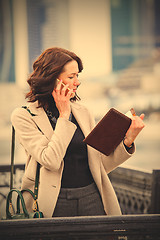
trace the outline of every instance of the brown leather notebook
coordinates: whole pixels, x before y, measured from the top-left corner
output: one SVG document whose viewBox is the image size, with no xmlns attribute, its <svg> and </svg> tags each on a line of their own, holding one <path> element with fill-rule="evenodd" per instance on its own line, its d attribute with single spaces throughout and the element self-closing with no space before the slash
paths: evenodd
<svg viewBox="0 0 160 240">
<path fill-rule="evenodd" d="M 106 155 L 109 156 L 120 143 L 123 139 L 131 123 L 131 119 L 125 115 L 113 108 L 111 108 L 107 113 L 99 122 L 95 127 L 83 141 L 87 144 Z"/>
</svg>

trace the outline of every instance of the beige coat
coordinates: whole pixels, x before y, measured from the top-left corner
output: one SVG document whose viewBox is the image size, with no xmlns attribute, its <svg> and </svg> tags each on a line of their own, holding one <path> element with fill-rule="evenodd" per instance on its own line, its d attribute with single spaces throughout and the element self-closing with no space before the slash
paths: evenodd
<svg viewBox="0 0 160 240">
<path fill-rule="evenodd" d="M 15 128 L 19 140 L 26 152 L 27 158 L 24 176 L 22 182 L 22 189 L 27 188 L 34 190 L 34 184 L 37 162 L 41 163 L 38 199 L 39 208 L 43 213 L 46 218 L 52 217 L 59 193 L 61 185 L 61 180 L 64 164 L 63 158 L 64 158 L 67 148 L 76 130 L 76 125 L 66 119 L 60 118 L 57 121 L 56 127 L 54 131 L 43 108 L 37 108 L 37 102 L 31 103 L 28 106 L 33 116 L 24 108 L 18 108 L 13 111 L 11 118 L 12 123 Z M 95 182 L 101 195 L 105 211 L 109 215 L 120 215 L 121 213 L 117 198 L 114 191 L 107 174 L 129 158 L 131 155 L 126 150 L 122 141 L 111 156 L 104 155 L 92 148 L 88 146 L 88 156 L 89 166 Z M 95 125 L 94 119 L 86 108 L 78 103 L 71 103 L 72 112 L 80 126 L 85 136 L 91 131 Z M 29 194 L 25 192 L 25 199 L 28 210 L 31 210 L 32 206 L 32 200 Z"/>
</svg>

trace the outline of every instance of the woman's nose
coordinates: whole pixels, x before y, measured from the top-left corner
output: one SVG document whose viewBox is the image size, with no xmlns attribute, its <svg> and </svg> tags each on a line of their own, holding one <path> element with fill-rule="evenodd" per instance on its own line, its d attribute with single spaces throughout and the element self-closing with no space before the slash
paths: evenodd
<svg viewBox="0 0 160 240">
<path fill-rule="evenodd" d="M 77 77 L 74 82 L 74 85 L 79 86 L 81 84 L 79 80 L 78 79 Z"/>
</svg>

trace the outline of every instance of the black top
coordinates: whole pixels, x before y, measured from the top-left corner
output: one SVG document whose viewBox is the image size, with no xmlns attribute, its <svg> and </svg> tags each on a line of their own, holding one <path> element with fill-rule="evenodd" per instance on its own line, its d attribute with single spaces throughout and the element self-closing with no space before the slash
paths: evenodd
<svg viewBox="0 0 160 240">
<path fill-rule="evenodd" d="M 72 117 L 71 120 L 77 127 L 77 128 L 69 145 L 66 152 L 64 159 L 64 167 L 61 186 L 63 188 L 75 188 L 82 187 L 86 186 L 90 184 L 94 181 L 89 168 L 88 161 L 87 146 L 83 141 L 84 137 L 83 133 L 80 128 L 80 127 L 72 113 Z M 49 105 L 48 112 L 46 111 L 47 114 L 53 129 L 55 129 L 56 124 L 56 120 L 59 116 L 58 109 L 57 109 L 54 101 L 53 98 L 49 101 Z"/>
</svg>

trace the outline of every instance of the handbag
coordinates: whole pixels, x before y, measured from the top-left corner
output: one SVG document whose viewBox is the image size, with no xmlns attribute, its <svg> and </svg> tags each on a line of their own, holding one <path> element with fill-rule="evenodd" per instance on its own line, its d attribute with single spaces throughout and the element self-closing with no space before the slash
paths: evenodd
<svg viewBox="0 0 160 240">
<path fill-rule="evenodd" d="M 11 164 L 10 183 L 10 190 L 7 197 L 6 202 L 6 220 L 18 219 L 35 218 L 43 218 L 43 214 L 39 209 L 37 200 L 38 196 L 39 175 L 40 173 L 40 165 L 38 162 L 37 165 L 35 181 L 34 192 L 33 192 L 29 189 L 18 190 L 13 188 L 13 181 L 14 165 L 14 161 L 15 141 L 15 130 L 13 126 L 12 127 L 12 135 L 11 154 Z M 32 197 L 34 201 L 33 206 L 32 208 L 33 212 L 29 213 L 26 208 L 25 201 L 23 195 L 24 192 L 28 192 Z M 12 194 L 15 193 L 17 194 L 16 203 L 16 213 L 15 211 L 12 202 Z M 31 113 L 27 107 L 22 107 L 25 108 L 31 115 Z M 22 211 L 20 211 L 20 204 L 21 202 Z"/>
</svg>

